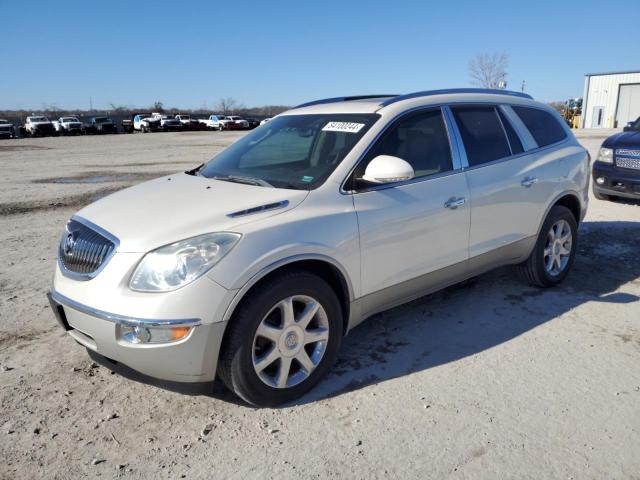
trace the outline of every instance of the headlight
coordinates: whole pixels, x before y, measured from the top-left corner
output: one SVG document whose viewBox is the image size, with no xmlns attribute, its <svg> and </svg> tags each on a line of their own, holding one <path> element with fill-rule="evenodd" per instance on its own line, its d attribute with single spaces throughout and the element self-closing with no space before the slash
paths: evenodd
<svg viewBox="0 0 640 480">
<path fill-rule="evenodd" d="M 147 292 L 164 292 L 174 290 L 188 284 L 204 274 L 224 257 L 241 238 L 241 234 L 224 232 L 206 234 L 177 242 L 157 249 L 146 254 L 136 268 L 131 278 L 129 286 L 132 290 Z"/>
<path fill-rule="evenodd" d="M 598 161 L 611 164 L 613 163 L 613 150 L 609 148 L 600 148 L 598 155 L 597 160 Z"/>
</svg>

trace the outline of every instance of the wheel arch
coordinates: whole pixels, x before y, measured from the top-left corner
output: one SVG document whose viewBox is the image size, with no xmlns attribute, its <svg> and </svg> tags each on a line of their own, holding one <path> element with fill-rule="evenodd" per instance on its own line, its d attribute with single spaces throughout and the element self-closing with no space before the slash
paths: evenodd
<svg viewBox="0 0 640 480">
<path fill-rule="evenodd" d="M 347 332 L 351 310 L 351 304 L 354 299 L 353 285 L 343 266 L 331 258 L 323 255 L 313 254 L 309 255 L 298 255 L 280 260 L 262 269 L 250 279 L 245 284 L 237 293 L 225 311 L 223 321 L 231 320 L 235 311 L 245 298 L 258 286 L 284 271 L 297 269 L 307 271 L 316 275 L 325 280 L 334 291 L 340 302 L 343 314 L 343 334 Z"/>
<path fill-rule="evenodd" d="M 545 211 L 544 214 L 540 220 L 538 230 L 538 234 L 539 234 L 546 219 L 550 211 L 555 206 L 560 205 L 569 209 L 573 214 L 579 226 L 581 222 L 583 209 L 579 194 L 574 191 L 565 191 L 555 197 L 552 202 L 550 202 Z"/>
</svg>

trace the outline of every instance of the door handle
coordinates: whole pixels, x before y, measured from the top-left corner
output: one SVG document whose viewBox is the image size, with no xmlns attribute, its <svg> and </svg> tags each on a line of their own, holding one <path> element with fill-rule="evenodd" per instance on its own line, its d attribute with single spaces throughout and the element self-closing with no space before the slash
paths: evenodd
<svg viewBox="0 0 640 480">
<path fill-rule="evenodd" d="M 537 177 L 526 177 L 521 181 L 521 185 L 524 187 L 528 188 L 530 187 L 539 181 Z"/>
<path fill-rule="evenodd" d="M 447 208 L 451 209 L 455 209 L 465 204 L 467 200 L 463 197 L 452 197 L 444 203 L 444 207 Z"/>
</svg>

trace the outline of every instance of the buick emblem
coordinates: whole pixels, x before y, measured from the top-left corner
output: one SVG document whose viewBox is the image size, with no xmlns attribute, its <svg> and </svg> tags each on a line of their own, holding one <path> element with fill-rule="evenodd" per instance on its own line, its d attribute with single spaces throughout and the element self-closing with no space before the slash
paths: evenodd
<svg viewBox="0 0 640 480">
<path fill-rule="evenodd" d="M 68 234 L 64 242 L 63 249 L 65 255 L 70 255 L 72 252 L 76 242 L 73 233 L 68 233 Z"/>
<path fill-rule="evenodd" d="M 298 345 L 298 337 L 295 332 L 290 332 L 286 335 L 285 340 L 285 344 L 287 348 L 291 350 L 296 348 Z"/>
</svg>

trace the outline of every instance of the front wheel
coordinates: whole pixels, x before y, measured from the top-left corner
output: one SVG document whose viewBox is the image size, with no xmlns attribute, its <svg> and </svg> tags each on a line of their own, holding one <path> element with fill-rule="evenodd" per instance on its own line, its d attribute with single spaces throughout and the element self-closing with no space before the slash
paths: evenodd
<svg viewBox="0 0 640 480">
<path fill-rule="evenodd" d="M 274 277 L 267 283 L 260 285 L 242 302 L 229 325 L 222 348 L 218 365 L 218 373 L 226 386 L 247 402 L 257 406 L 274 406 L 297 399 L 316 385 L 325 374 L 336 359 L 343 332 L 342 310 L 336 294 L 324 280 L 306 271 L 290 271 Z"/>
<path fill-rule="evenodd" d="M 518 267 L 519 272 L 523 279 L 532 285 L 540 287 L 550 287 L 561 283 L 569 272 L 573 264 L 577 247 L 578 233 L 577 221 L 571 211 L 564 206 L 556 205 L 550 211 L 543 225 L 533 250 L 528 259 Z"/>
</svg>

